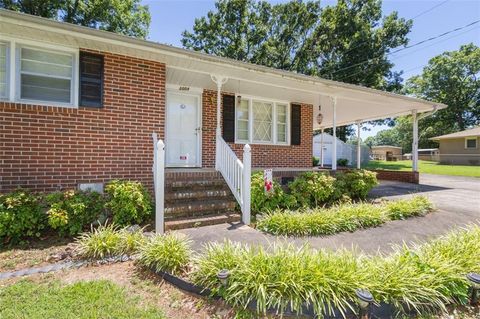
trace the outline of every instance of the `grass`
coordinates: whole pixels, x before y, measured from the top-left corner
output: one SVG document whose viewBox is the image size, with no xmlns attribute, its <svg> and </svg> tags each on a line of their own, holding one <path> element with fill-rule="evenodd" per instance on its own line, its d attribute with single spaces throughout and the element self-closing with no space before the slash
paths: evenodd
<svg viewBox="0 0 480 319">
<path fill-rule="evenodd" d="M 5 319 L 27 318 L 31 319 L 56 318 L 62 319 L 79 318 L 116 318 L 120 319 L 135 318 L 165 318 L 162 312 L 154 307 L 144 306 L 139 306 L 140 299 L 129 296 L 122 288 L 111 282 L 104 280 L 96 281 L 78 282 L 72 285 L 62 286 L 57 280 L 47 284 L 35 283 L 28 280 L 23 280 L 15 284 L 0 289 L 0 318 Z"/>
<path fill-rule="evenodd" d="M 442 175 L 465 176 L 480 177 L 480 170 L 478 166 L 456 165 L 452 165 L 440 164 L 436 162 L 427 161 L 419 160 L 419 172 L 424 173 Z M 404 160 L 402 161 L 391 162 L 383 161 L 370 161 L 366 167 L 363 168 L 367 169 L 397 170 L 402 171 L 412 171 L 412 162 L 409 160 Z"/>
<path fill-rule="evenodd" d="M 384 302 L 395 305 L 398 310 L 413 310 L 420 314 L 445 312 L 448 304 L 466 304 L 469 285 L 465 277 L 466 272 L 480 272 L 480 226 L 475 225 L 449 234 L 424 245 L 409 248 L 405 246 L 396 248 L 396 252 L 389 256 L 365 256 L 342 250 L 336 252 L 318 251 L 305 247 L 297 248 L 292 245 L 273 246 L 269 248 L 243 246 L 229 242 L 207 245 L 205 253 L 198 258 L 196 270 L 192 280 L 220 294 L 229 304 L 242 308 L 253 300 L 257 300 L 257 310 L 259 314 L 264 314 L 269 307 L 283 311 L 288 307 L 300 314 L 302 304 L 312 305 L 317 314 L 331 314 L 337 308 L 344 313 L 349 309 L 356 309 L 355 288 L 366 288 L 371 292 L 377 302 Z M 217 272 L 225 268 L 231 272 L 227 287 L 223 287 L 216 276 Z"/>
<path fill-rule="evenodd" d="M 364 203 L 348 204 L 342 204 L 329 208 L 319 208 L 303 211 L 284 211 L 278 210 L 264 215 L 257 220 L 257 229 L 276 235 L 299 236 L 308 236 L 329 235 L 347 231 L 352 232 L 358 229 L 376 227 L 390 220 L 404 219 L 415 216 L 423 216 L 433 210 L 433 205 L 425 196 L 416 196 L 410 199 L 401 200 L 377 204 Z"/>
</svg>

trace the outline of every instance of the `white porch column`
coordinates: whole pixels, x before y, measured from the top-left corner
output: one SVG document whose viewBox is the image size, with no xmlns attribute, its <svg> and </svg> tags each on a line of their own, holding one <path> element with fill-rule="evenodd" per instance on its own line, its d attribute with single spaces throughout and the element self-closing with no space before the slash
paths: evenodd
<svg viewBox="0 0 480 319">
<path fill-rule="evenodd" d="M 227 82 L 228 78 L 223 76 L 217 75 L 211 75 L 211 78 L 213 82 L 217 85 L 217 109 L 216 118 L 217 122 L 216 129 L 216 142 L 215 163 L 215 167 L 217 171 L 219 167 L 218 159 L 219 149 L 218 139 L 221 135 L 221 94 L 222 86 Z"/>
<path fill-rule="evenodd" d="M 333 127 L 332 125 L 333 133 L 333 139 L 332 158 L 332 170 L 335 171 L 337 170 L 337 150 L 336 131 L 336 106 L 337 100 L 336 96 L 331 98 L 332 103 L 333 119 Z"/>
<path fill-rule="evenodd" d="M 251 207 L 251 148 L 247 143 L 243 149 L 243 188 L 242 197 L 243 195 L 242 202 L 242 221 L 245 225 L 249 225 L 251 220 L 250 213 Z"/>
<path fill-rule="evenodd" d="M 357 169 L 360 169 L 361 167 L 361 125 L 362 125 L 361 121 L 357 121 Z"/>
<path fill-rule="evenodd" d="M 418 170 L 418 123 L 417 110 L 413 110 L 412 112 L 413 128 L 413 133 L 412 154 L 412 171 L 417 172 Z"/>
<path fill-rule="evenodd" d="M 158 140 L 157 144 L 156 142 L 154 161 L 154 180 L 155 202 L 155 232 L 158 234 L 164 234 L 164 187 L 165 165 L 165 145 L 162 140 Z M 155 133 L 154 139 L 156 139 L 156 135 Z"/>
<path fill-rule="evenodd" d="M 323 151 L 324 145 L 324 129 L 322 126 L 321 131 L 320 155 L 321 168 L 325 167 L 324 166 L 324 149 Z"/>
</svg>

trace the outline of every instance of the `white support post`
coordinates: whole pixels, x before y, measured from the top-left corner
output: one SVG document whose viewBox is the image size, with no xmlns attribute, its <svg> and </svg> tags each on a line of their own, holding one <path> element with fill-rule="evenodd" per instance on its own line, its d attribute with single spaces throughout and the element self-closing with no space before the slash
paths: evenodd
<svg viewBox="0 0 480 319">
<path fill-rule="evenodd" d="M 412 112 L 413 128 L 413 133 L 412 154 L 412 171 L 417 173 L 418 169 L 418 123 L 417 110 L 413 110 Z"/>
<path fill-rule="evenodd" d="M 335 171 L 337 170 L 337 148 L 336 129 L 336 108 L 337 100 L 336 96 L 331 98 L 332 103 L 333 119 L 333 127 L 332 125 L 333 132 L 333 136 L 332 161 L 332 170 Z"/>
<path fill-rule="evenodd" d="M 158 140 L 155 151 L 157 153 L 154 157 L 155 167 L 154 171 L 155 175 L 154 181 L 155 195 L 155 232 L 158 234 L 164 234 L 164 187 L 165 165 L 165 145 L 162 140 Z"/>
<path fill-rule="evenodd" d="M 321 143 L 320 156 L 321 168 L 325 167 L 324 166 L 324 135 L 324 129 L 322 126 L 321 131 Z"/>
<path fill-rule="evenodd" d="M 219 170 L 219 146 L 218 139 L 221 135 L 221 96 L 222 86 L 227 82 L 228 78 L 223 76 L 215 75 L 211 75 L 211 78 L 213 82 L 217 85 L 217 111 L 216 118 L 217 122 L 216 129 L 216 145 L 215 166 L 216 170 Z"/>
<path fill-rule="evenodd" d="M 361 121 L 357 121 L 357 169 L 360 169 L 361 167 L 361 124 L 362 126 Z"/>
<path fill-rule="evenodd" d="M 242 197 L 243 195 L 242 204 L 242 220 L 245 225 L 250 225 L 250 215 L 251 193 L 251 150 L 250 145 L 246 144 L 243 149 L 243 190 Z"/>
</svg>

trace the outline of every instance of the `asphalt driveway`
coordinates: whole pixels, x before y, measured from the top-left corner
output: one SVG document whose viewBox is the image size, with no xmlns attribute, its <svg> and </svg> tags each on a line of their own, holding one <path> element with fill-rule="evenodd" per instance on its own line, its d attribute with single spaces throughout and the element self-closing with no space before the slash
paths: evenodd
<svg viewBox="0 0 480 319">
<path fill-rule="evenodd" d="M 417 194 L 425 195 L 432 200 L 438 210 L 424 217 L 416 218 L 400 221 L 392 221 L 385 224 L 380 227 L 357 231 L 353 233 L 342 233 L 325 237 L 283 238 L 266 234 L 241 224 L 224 224 L 183 230 L 179 231 L 191 237 L 194 243 L 194 249 L 200 249 L 207 242 L 215 241 L 220 242 L 227 239 L 248 244 L 259 244 L 268 246 L 270 243 L 287 241 L 299 245 L 307 243 L 312 247 L 317 248 L 337 249 L 342 248 L 356 249 L 368 253 L 374 253 L 378 251 L 387 253 L 392 251 L 392 246 L 404 243 L 420 243 L 442 235 L 457 227 L 461 227 L 473 223 L 480 224 L 480 178 L 421 174 L 419 185 L 387 181 L 381 181 L 380 185 L 371 191 L 371 197 L 375 198 L 382 197 L 388 199 L 407 198 Z"/>
</svg>

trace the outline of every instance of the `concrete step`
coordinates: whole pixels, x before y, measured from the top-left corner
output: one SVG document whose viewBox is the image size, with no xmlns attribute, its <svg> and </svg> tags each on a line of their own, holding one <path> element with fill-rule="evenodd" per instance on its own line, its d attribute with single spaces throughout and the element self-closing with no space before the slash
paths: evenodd
<svg viewBox="0 0 480 319">
<path fill-rule="evenodd" d="M 235 223 L 241 221 L 241 216 L 236 213 L 226 213 L 224 214 L 214 214 L 206 215 L 199 217 L 189 218 L 191 217 L 184 218 L 180 218 L 173 220 L 165 222 L 165 230 L 174 230 L 212 225 L 216 224 L 229 223 Z"/>
<path fill-rule="evenodd" d="M 175 219 L 180 217 L 205 215 L 219 213 L 217 214 L 221 214 L 234 211 L 236 206 L 236 202 L 232 200 L 218 199 L 208 199 L 210 200 L 198 201 L 188 201 L 176 203 L 174 204 L 166 205 L 165 210 L 165 219 Z"/>
<path fill-rule="evenodd" d="M 206 199 L 219 199 L 234 200 L 233 196 L 229 189 L 191 189 L 193 190 L 185 189 L 180 189 L 178 190 L 166 192 L 165 197 L 165 202 L 168 204 L 173 204 L 183 201 L 208 200 Z"/>
</svg>

